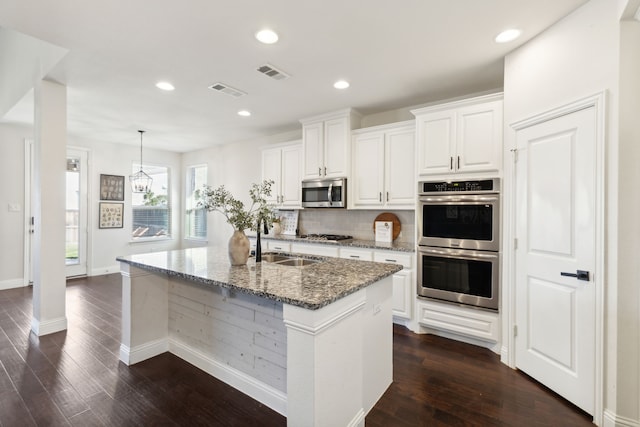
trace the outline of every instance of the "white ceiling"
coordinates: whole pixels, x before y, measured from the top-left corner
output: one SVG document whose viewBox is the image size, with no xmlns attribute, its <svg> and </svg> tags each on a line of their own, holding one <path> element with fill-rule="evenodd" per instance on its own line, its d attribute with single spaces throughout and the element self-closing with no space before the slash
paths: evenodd
<svg viewBox="0 0 640 427">
<path fill-rule="evenodd" d="M 236 0 L 137 0 L 81 1 L 3 0 L 0 4 L 0 25 L 70 50 L 47 77 L 68 86 L 68 127 L 70 135 L 95 140 L 138 145 L 138 129 L 146 129 L 145 146 L 181 152 L 298 129 L 301 118 L 352 106 L 365 115 L 503 87 L 503 56 L 583 4 L 586 0 Z M 6 122 L 31 122 L 31 113 L 27 98 L 2 119 Z M 254 32 L 266 26 L 278 32 L 281 40 L 276 45 L 264 45 L 254 40 Z M 511 27 L 523 29 L 523 36 L 515 42 L 499 45 L 492 41 L 498 32 Z M 288 80 L 275 81 L 255 71 L 267 62 L 292 75 Z M 236 99 L 207 89 L 215 82 L 223 82 L 249 94 Z M 171 80 L 177 90 L 164 93 L 154 87 L 158 80 Z M 332 87 L 333 82 L 341 77 L 351 82 L 350 89 L 339 91 Z M 245 119 L 236 114 L 239 109 L 251 109 L 253 116 Z"/>
</svg>

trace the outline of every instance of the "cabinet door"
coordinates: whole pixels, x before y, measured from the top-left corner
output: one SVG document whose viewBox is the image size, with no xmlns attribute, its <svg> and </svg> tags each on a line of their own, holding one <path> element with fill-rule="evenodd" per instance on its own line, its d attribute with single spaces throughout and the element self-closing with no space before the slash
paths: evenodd
<svg viewBox="0 0 640 427">
<path fill-rule="evenodd" d="M 323 175 L 327 177 L 347 177 L 348 175 L 350 154 L 349 149 L 350 127 L 348 118 L 344 117 L 325 121 L 324 126 L 324 158 Z"/>
<path fill-rule="evenodd" d="M 354 207 L 371 206 L 383 206 L 384 165 L 384 133 L 380 132 L 368 134 L 360 134 L 354 137 L 353 146 L 353 166 L 354 168 L 351 179 L 352 184 L 351 189 L 352 204 Z"/>
<path fill-rule="evenodd" d="M 274 148 L 272 149 L 267 149 L 262 152 L 262 180 L 273 180 L 271 196 L 266 198 L 269 203 L 277 204 L 279 201 L 279 197 L 281 193 L 281 148 Z"/>
<path fill-rule="evenodd" d="M 415 169 L 415 133 L 413 129 L 404 129 L 395 131 L 389 131 L 386 136 L 385 155 L 386 162 L 385 169 L 385 179 L 386 185 L 384 197 L 387 206 L 400 207 L 400 206 L 412 209 L 415 207 L 416 182 Z"/>
<path fill-rule="evenodd" d="M 392 281 L 393 285 L 392 310 L 393 315 L 399 317 L 411 320 L 412 314 L 411 304 L 413 296 L 413 273 L 409 270 L 403 270 L 394 274 Z"/>
<path fill-rule="evenodd" d="M 500 167 L 502 140 L 502 101 L 491 102 L 463 108 L 459 110 L 457 117 L 457 134 L 455 166 L 458 172 L 498 171 Z"/>
<path fill-rule="evenodd" d="M 418 175 L 443 174 L 453 172 L 453 159 L 455 147 L 455 112 L 451 111 L 444 111 L 421 115 L 416 118 L 418 133 L 417 137 L 418 157 Z"/>
<path fill-rule="evenodd" d="M 319 178 L 322 176 L 323 168 L 323 154 L 324 146 L 323 142 L 324 134 L 324 122 L 318 122 L 303 126 L 303 168 L 302 175 L 303 179 L 310 179 Z"/>
<path fill-rule="evenodd" d="M 281 192 L 280 202 L 283 206 L 292 207 L 297 207 L 301 206 L 301 158 L 302 160 L 301 146 L 283 147 L 282 149 Z"/>
</svg>

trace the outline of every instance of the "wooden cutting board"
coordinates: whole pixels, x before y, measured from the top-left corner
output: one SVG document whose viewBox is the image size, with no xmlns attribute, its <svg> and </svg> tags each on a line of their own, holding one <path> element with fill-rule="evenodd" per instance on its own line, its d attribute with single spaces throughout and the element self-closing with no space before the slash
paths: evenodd
<svg viewBox="0 0 640 427">
<path fill-rule="evenodd" d="M 393 222 L 393 232 L 392 239 L 395 240 L 401 232 L 401 224 L 399 218 L 394 214 L 389 212 L 385 212 L 378 215 L 375 219 L 373 223 L 373 228 L 375 232 L 375 222 L 380 221 Z"/>
</svg>

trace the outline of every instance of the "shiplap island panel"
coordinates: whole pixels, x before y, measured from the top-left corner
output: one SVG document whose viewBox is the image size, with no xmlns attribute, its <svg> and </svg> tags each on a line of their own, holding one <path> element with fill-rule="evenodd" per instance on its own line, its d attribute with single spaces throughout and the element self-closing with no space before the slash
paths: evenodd
<svg viewBox="0 0 640 427">
<path fill-rule="evenodd" d="M 246 266 L 231 267 L 225 252 L 209 248 L 194 248 L 185 250 L 134 255 L 119 258 L 123 280 L 123 330 L 120 357 L 124 363 L 133 364 L 167 351 L 171 352 L 287 416 L 288 424 L 313 426 L 336 425 L 362 426 L 367 413 L 392 382 L 392 275 L 402 267 L 394 264 L 355 261 L 333 258 L 318 258 L 319 262 L 302 267 L 285 266 L 267 262 L 257 263 L 251 258 Z"/>
</svg>

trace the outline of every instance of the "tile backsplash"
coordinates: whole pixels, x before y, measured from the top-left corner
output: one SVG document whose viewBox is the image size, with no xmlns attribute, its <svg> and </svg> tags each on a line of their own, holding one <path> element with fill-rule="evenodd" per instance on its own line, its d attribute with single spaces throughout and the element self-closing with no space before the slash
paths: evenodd
<svg viewBox="0 0 640 427">
<path fill-rule="evenodd" d="M 374 232 L 373 227 L 375 218 L 381 213 L 386 212 L 394 213 L 400 221 L 401 225 L 401 233 L 396 240 L 396 242 L 408 243 L 412 244 L 415 243 L 415 215 L 414 211 L 404 210 L 392 211 L 394 210 L 358 210 L 336 209 L 326 209 L 319 208 L 315 209 L 304 209 L 299 211 L 299 218 L 298 222 L 299 234 L 322 233 L 331 234 L 352 235 L 355 239 L 366 240 L 374 240 Z"/>
</svg>

